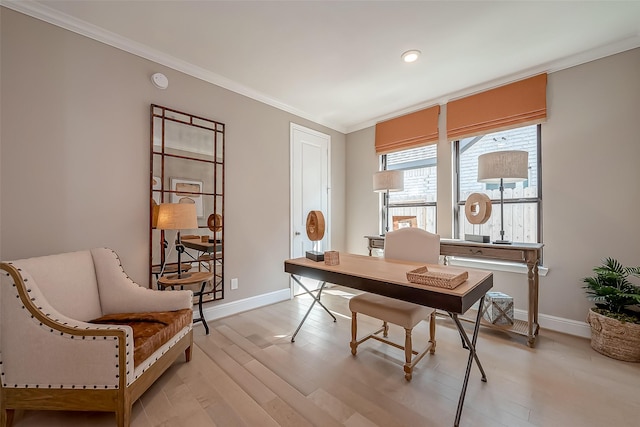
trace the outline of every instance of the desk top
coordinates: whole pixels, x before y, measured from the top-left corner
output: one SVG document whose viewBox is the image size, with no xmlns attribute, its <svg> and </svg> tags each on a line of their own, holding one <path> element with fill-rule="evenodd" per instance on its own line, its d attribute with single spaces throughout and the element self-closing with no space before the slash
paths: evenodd
<svg viewBox="0 0 640 427">
<path fill-rule="evenodd" d="M 180 240 L 185 247 L 203 252 L 210 252 L 208 253 L 217 252 L 221 252 L 221 244 L 218 240 L 218 243 L 208 242 L 202 242 L 200 238 L 192 239 L 186 239 L 184 238 Z"/>
<path fill-rule="evenodd" d="M 412 283 L 407 280 L 406 276 L 407 272 L 425 264 L 358 255 L 340 253 L 340 264 L 333 266 L 303 258 L 290 259 L 285 261 L 285 272 L 324 281 L 419 304 L 460 314 L 465 312 L 493 286 L 493 276 L 491 272 L 480 270 L 439 265 L 428 265 L 430 271 L 456 273 L 463 271 L 468 271 L 469 279 L 454 289 L 448 289 Z"/>
</svg>

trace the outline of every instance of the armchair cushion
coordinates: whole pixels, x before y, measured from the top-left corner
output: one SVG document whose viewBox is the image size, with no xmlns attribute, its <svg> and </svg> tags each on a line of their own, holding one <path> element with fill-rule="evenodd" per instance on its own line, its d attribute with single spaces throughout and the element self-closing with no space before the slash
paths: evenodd
<svg viewBox="0 0 640 427">
<path fill-rule="evenodd" d="M 134 368 L 138 367 L 141 362 L 145 360 L 180 331 L 192 323 L 192 309 L 183 309 L 174 311 L 139 313 L 123 313 L 106 315 L 90 321 L 89 323 L 115 325 L 125 325 L 131 327 L 133 331 L 134 349 Z"/>
</svg>

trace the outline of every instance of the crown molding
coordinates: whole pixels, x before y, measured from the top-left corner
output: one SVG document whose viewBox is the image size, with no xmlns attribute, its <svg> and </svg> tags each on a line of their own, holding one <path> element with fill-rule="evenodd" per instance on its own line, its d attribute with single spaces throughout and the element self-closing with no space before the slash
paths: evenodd
<svg viewBox="0 0 640 427">
<path fill-rule="evenodd" d="M 435 105 L 443 105 L 452 100 L 507 84 L 542 73 L 551 73 L 559 71 L 629 50 L 640 47 L 640 31 L 625 38 L 573 55 L 555 60 L 529 69 L 458 91 L 425 101 L 415 105 L 364 121 L 355 125 L 345 126 L 330 122 L 300 110 L 281 101 L 254 90 L 222 76 L 202 68 L 116 34 L 48 7 L 41 3 L 29 1 L 0 0 L 0 5 L 119 49 L 239 94 L 345 134 L 351 133 L 373 126 L 377 123 Z"/>
<path fill-rule="evenodd" d="M 289 105 L 281 101 L 254 90 L 222 76 L 152 48 L 144 44 L 136 42 L 104 29 L 53 9 L 41 3 L 24 1 L 0 0 L 0 5 L 51 24 L 116 48 L 167 67 L 223 88 L 324 126 L 345 134 L 345 127 L 314 116 Z"/>
<path fill-rule="evenodd" d="M 576 54 L 545 63 L 531 68 L 477 85 L 436 98 L 384 115 L 347 127 L 346 134 L 373 126 L 377 123 L 407 114 L 436 105 L 446 105 L 449 101 L 467 96 L 511 83 L 543 73 L 553 73 L 626 51 L 640 47 L 640 31 L 619 40 Z"/>
</svg>

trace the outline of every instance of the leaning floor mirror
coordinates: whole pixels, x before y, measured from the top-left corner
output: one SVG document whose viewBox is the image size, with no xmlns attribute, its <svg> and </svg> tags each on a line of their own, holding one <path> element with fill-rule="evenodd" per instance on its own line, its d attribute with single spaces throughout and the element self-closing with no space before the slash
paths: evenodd
<svg viewBox="0 0 640 427">
<path fill-rule="evenodd" d="M 224 154 L 225 124 L 216 121 L 157 105 L 151 105 L 150 194 L 150 286 L 156 288 L 158 278 L 163 275 L 180 274 L 188 275 L 195 271 L 204 271 L 212 273 L 212 278 L 205 286 L 203 301 L 210 301 L 224 299 Z M 190 204 L 195 206 L 197 222 L 190 221 L 190 228 L 182 229 L 179 225 L 165 226 L 164 221 L 158 222 L 158 213 L 162 204 Z"/>
</svg>

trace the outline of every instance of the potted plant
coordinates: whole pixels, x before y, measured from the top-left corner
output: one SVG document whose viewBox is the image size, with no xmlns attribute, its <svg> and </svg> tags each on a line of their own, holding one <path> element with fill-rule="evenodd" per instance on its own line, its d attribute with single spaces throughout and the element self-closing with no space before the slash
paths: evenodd
<svg viewBox="0 0 640 427">
<path fill-rule="evenodd" d="M 595 275 L 583 279 L 588 299 L 595 302 L 595 308 L 591 308 L 587 320 L 591 327 L 591 346 L 600 353 L 619 360 L 634 362 L 640 362 L 640 285 L 631 281 L 640 277 L 640 267 L 626 267 L 613 258 L 606 258 L 601 266 L 595 267 L 593 271 Z"/>
</svg>

